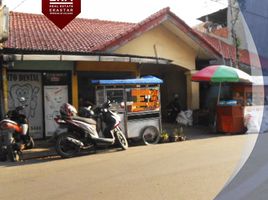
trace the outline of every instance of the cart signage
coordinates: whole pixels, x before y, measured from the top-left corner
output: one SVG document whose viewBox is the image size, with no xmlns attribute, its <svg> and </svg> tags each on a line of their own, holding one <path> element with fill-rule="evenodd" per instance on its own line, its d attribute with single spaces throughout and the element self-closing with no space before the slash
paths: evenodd
<svg viewBox="0 0 268 200">
<path fill-rule="evenodd" d="M 42 0 L 42 13 L 49 19 L 57 26 L 61 29 L 62 29 L 76 17 L 81 11 L 81 0 Z"/>
</svg>

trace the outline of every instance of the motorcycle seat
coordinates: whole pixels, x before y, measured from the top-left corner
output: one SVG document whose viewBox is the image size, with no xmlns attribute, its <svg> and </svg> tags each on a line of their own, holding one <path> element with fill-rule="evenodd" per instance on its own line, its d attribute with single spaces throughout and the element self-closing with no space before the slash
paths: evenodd
<svg viewBox="0 0 268 200">
<path fill-rule="evenodd" d="M 71 118 L 74 120 L 75 120 L 83 122 L 94 125 L 98 124 L 97 123 L 94 119 L 81 117 L 79 116 L 75 116 Z"/>
</svg>

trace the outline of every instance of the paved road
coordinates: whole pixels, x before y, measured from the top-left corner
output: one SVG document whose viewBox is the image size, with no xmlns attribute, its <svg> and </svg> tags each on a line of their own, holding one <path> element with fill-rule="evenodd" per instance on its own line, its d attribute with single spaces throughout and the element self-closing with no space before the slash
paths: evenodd
<svg viewBox="0 0 268 200">
<path fill-rule="evenodd" d="M 151 146 L 141 146 L 133 147 L 126 151 L 121 151 L 101 153 L 68 159 L 63 159 L 53 158 L 48 160 L 28 161 L 19 164 L 1 163 L 0 170 L 0 200 L 50 200 L 75 200 L 169 200 L 203 200 L 213 199 L 223 186 L 231 175 L 241 157 L 241 153 L 244 147 L 245 142 L 249 136 L 245 135 L 239 135 L 237 136 L 230 136 L 218 137 L 174 143 L 162 144 Z"/>
</svg>

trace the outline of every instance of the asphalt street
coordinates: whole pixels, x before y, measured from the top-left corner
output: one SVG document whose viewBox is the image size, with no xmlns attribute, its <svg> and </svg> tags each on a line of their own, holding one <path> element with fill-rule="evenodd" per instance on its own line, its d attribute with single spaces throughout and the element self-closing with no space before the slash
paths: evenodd
<svg viewBox="0 0 268 200">
<path fill-rule="evenodd" d="M 192 140 L 181 142 L 154 145 L 150 146 L 138 146 L 130 148 L 126 151 L 113 150 L 69 159 L 61 159 L 57 157 L 35 160 L 31 160 L 19 163 L 0 163 L 0 200 L 74 200 L 121 200 L 204 200 L 213 199 L 224 186 L 233 173 L 239 163 L 243 154 L 244 148 L 248 148 L 247 143 L 251 136 L 247 135 L 235 135 Z"/>
</svg>

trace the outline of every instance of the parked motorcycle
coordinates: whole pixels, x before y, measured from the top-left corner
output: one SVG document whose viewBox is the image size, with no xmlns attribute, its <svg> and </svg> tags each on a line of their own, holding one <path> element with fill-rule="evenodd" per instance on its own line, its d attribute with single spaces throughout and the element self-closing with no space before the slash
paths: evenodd
<svg viewBox="0 0 268 200">
<path fill-rule="evenodd" d="M 14 161 L 18 161 L 22 159 L 22 151 L 26 149 L 30 149 L 34 147 L 34 142 L 33 138 L 29 135 L 29 125 L 27 117 L 23 114 L 19 113 L 28 105 L 24 105 L 25 101 L 25 97 L 24 99 L 23 97 L 19 100 L 22 105 L 17 107 L 13 110 L 8 111 L 4 119 L 0 121 L 0 160 L 3 161 L 8 161 L 6 160 Z"/>
<path fill-rule="evenodd" d="M 110 110 L 110 101 L 101 106 L 94 109 L 94 110 L 90 107 L 84 108 L 83 113 L 83 117 L 77 115 L 77 110 L 71 105 L 67 103 L 63 104 L 60 109 L 60 115 L 54 120 L 59 124 L 59 128 L 56 132 L 61 134 L 56 136 L 56 152 L 63 158 L 69 158 L 77 155 L 81 150 L 86 149 L 96 149 L 96 147 L 106 145 L 112 145 L 118 143 L 123 150 L 126 150 L 128 147 L 128 143 L 126 138 L 119 126 L 120 120 L 120 116 Z M 105 136 L 100 137 L 100 132 Z M 105 128 L 102 128 L 104 124 Z"/>
</svg>

